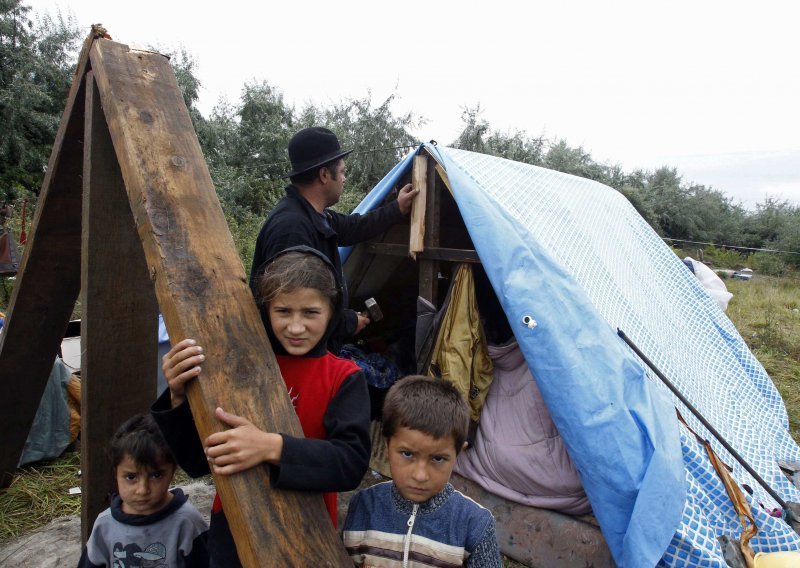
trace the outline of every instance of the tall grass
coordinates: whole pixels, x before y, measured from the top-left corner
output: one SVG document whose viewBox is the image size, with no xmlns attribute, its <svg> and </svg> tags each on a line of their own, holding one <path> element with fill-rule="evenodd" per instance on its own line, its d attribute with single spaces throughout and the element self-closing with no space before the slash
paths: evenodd
<svg viewBox="0 0 800 568">
<path fill-rule="evenodd" d="M 750 281 L 726 280 L 726 286 L 734 295 L 729 304 L 727 313 L 755 355 L 772 379 L 784 399 L 789 416 L 791 434 L 796 441 L 800 441 L 800 278 L 792 277 L 777 278 L 757 275 Z"/>
</svg>

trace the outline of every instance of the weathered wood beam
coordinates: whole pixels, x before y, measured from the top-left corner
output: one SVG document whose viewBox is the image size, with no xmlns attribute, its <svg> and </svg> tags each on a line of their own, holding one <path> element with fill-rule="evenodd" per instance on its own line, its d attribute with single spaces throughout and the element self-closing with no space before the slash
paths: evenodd
<svg viewBox="0 0 800 568">
<path fill-rule="evenodd" d="M 187 394 L 199 434 L 203 438 L 225 427 L 213 417 L 216 406 L 245 417 L 262 429 L 302 437 L 302 432 L 284 385 L 223 214 L 188 113 L 167 59 L 157 54 L 130 50 L 126 45 L 102 41 L 94 45 L 90 55 L 104 111 L 155 290 L 170 335 L 175 341 L 190 336 L 204 346 L 206 358 L 201 379 L 191 382 Z M 214 477 L 244 567 L 281 566 L 345 566 L 352 565 L 328 517 L 320 496 L 304 492 L 271 490 L 267 465 L 229 476 Z"/>
<path fill-rule="evenodd" d="M 83 345 L 81 367 L 81 475 L 82 494 L 81 515 L 82 541 L 86 542 L 98 514 L 109 505 L 108 496 L 116 487 L 111 475 L 112 465 L 107 450 L 110 436 L 123 422 L 136 413 L 147 412 L 156 395 L 157 323 L 158 307 L 142 249 L 91 70 L 86 76 L 86 101 L 84 139 L 83 214 L 81 269 L 81 336 Z"/>
<path fill-rule="evenodd" d="M 436 180 L 435 161 L 425 152 L 426 159 L 429 163 L 426 168 L 426 176 L 425 189 L 426 193 L 425 224 L 424 249 L 435 248 L 439 246 L 440 217 L 439 198 L 436 191 Z M 438 284 L 439 262 L 435 260 L 419 260 L 419 295 L 429 301 L 434 305 L 438 307 Z"/>
<path fill-rule="evenodd" d="M 426 226 L 425 221 L 426 204 L 428 192 L 426 190 L 428 160 L 426 155 L 418 155 L 414 157 L 412 173 L 412 189 L 420 191 L 412 202 L 410 224 L 409 242 L 408 253 L 410 257 L 416 260 L 418 253 L 424 250 L 424 242 Z"/>
<path fill-rule="evenodd" d="M 455 262 L 480 263 L 480 260 L 475 250 L 467 250 L 437 247 L 426 248 L 426 249 L 418 254 L 418 259 L 423 260 L 429 260 Z M 401 256 L 406 256 L 408 252 L 408 248 L 402 244 L 369 242 L 364 245 L 367 253 L 378 255 Z"/>
<path fill-rule="evenodd" d="M 82 147 L 84 122 L 84 75 L 89 65 L 89 51 L 96 38 L 93 31 L 84 43 L 53 147 L 9 306 L 8 315 L 0 341 L 0 388 L 6 395 L 0 398 L 0 415 L 3 427 L 3 442 L 0 446 L 0 488 L 8 485 L 16 468 L 72 311 L 80 289 L 81 205 L 83 151 Z"/>
</svg>

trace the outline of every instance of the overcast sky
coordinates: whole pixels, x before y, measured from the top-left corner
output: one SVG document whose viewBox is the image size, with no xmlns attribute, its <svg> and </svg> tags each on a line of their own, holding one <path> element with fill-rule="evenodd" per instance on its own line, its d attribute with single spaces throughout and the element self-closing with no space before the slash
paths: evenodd
<svg viewBox="0 0 800 568">
<path fill-rule="evenodd" d="M 750 208 L 770 196 L 800 205 L 800 38 L 794 1 L 549 1 L 498 0 L 389 3 L 373 0 L 249 2 L 234 0 L 206 3 L 171 0 L 27 0 L 36 12 L 73 14 L 81 27 L 101 22 L 116 40 L 136 47 L 185 48 L 198 62 L 196 74 L 203 85 L 198 106 L 207 117 L 221 95 L 236 103 L 245 82 L 264 79 L 283 91 L 286 101 L 300 108 L 309 101 L 318 106 L 371 94 L 377 104 L 393 93 L 399 94 L 394 113 L 412 111 L 428 120 L 416 133 L 420 139 L 451 143 L 460 130 L 462 109 L 480 104 L 492 129 L 503 131 L 523 130 L 532 135 L 566 139 L 571 146 L 582 145 L 596 161 L 621 164 L 626 170 L 676 166 L 685 179 L 721 190 Z"/>
</svg>

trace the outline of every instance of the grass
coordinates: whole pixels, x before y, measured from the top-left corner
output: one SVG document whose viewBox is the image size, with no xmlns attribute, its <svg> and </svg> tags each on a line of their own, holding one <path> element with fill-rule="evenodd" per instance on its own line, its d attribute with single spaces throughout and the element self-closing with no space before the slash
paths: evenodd
<svg viewBox="0 0 800 568">
<path fill-rule="evenodd" d="M 69 495 L 69 488 L 81 485 L 78 475 L 80 468 L 80 454 L 76 452 L 68 452 L 60 458 L 42 464 L 24 467 L 18 470 L 9 487 L 0 494 L 0 541 L 4 541 L 42 526 L 57 518 L 80 513 L 81 495 Z"/>
<path fill-rule="evenodd" d="M 726 285 L 734 295 L 727 310 L 728 315 L 772 379 L 783 398 L 789 415 L 791 434 L 796 441 L 800 441 L 800 277 L 779 278 L 764 276 L 757 276 L 751 281 L 727 280 Z"/>
</svg>

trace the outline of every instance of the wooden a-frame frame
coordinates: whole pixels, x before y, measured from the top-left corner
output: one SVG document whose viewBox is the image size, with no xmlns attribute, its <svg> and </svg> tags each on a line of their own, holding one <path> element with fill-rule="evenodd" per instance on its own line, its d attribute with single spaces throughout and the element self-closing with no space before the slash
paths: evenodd
<svg viewBox="0 0 800 568">
<path fill-rule="evenodd" d="M 194 337 L 205 348 L 206 360 L 201 380 L 193 381 L 187 393 L 201 439 L 225 427 L 213 416 L 217 406 L 247 418 L 262 429 L 303 436 L 284 385 L 223 214 L 187 110 L 167 59 L 159 54 L 132 50 L 94 30 L 85 42 L 46 173 L 30 237 L 24 253 L 0 347 L 0 417 L 4 432 L 0 461 L 5 486 L 16 466 L 73 307 L 80 291 L 82 314 L 82 529 L 85 540 L 113 485 L 105 449 L 112 431 L 133 413 L 146 411 L 155 396 L 156 317 L 159 306 L 171 338 Z M 309 493 L 270 489 L 268 468 L 264 466 L 230 476 L 214 476 L 243 566 L 347 566 L 352 565 L 330 521 L 320 496 Z"/>
</svg>

